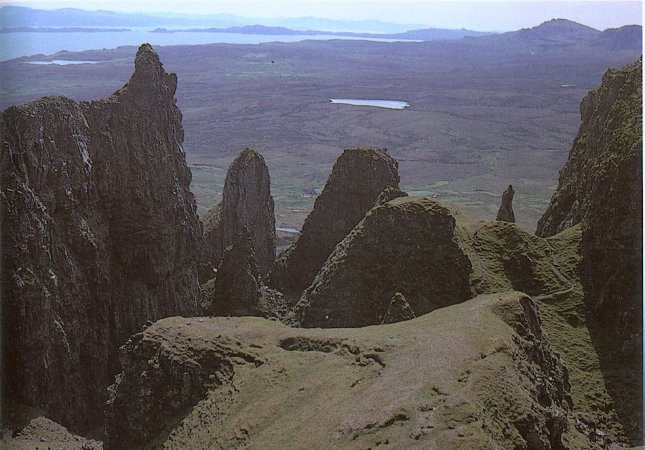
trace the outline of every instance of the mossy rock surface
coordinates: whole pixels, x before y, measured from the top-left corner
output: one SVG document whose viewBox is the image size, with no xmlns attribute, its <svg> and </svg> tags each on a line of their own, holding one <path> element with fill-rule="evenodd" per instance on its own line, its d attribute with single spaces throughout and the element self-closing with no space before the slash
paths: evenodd
<svg viewBox="0 0 645 450">
<path fill-rule="evenodd" d="M 472 296 L 469 284 L 471 268 L 469 259 L 459 245 L 455 219 L 448 208 L 433 200 L 422 197 L 400 197 L 373 208 L 345 239 L 338 245 L 296 307 L 296 314 L 303 326 L 340 327 L 354 327 L 381 323 L 386 314 L 392 296 L 399 291 L 405 297 L 415 315 L 421 315 L 440 307 L 464 301 Z"/>
</svg>

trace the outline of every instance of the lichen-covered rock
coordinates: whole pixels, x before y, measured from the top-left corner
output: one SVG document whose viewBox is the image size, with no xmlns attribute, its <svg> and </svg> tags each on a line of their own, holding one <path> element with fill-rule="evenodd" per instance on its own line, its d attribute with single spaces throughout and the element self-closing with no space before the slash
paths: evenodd
<svg viewBox="0 0 645 450">
<path fill-rule="evenodd" d="M 496 217 L 496 221 L 503 221 L 513 223 L 515 223 L 515 218 L 512 206 L 512 201 L 515 193 L 511 184 L 507 189 L 503 192 L 501 205 Z"/>
<path fill-rule="evenodd" d="M 472 270 L 470 261 L 460 246 L 454 217 L 448 209 L 435 201 L 426 198 L 402 197 L 372 209 L 345 239 L 338 245 L 322 267 L 314 282 L 303 294 L 295 309 L 296 315 L 304 327 L 356 327 L 382 323 L 393 295 L 398 292 L 404 296 L 414 313 L 418 316 L 444 306 L 464 301 L 472 297 L 468 278 Z"/>
<path fill-rule="evenodd" d="M 204 286 L 204 302 L 203 307 L 206 314 L 216 316 L 234 316 L 259 315 L 259 303 L 262 297 L 258 280 L 258 269 L 256 264 L 253 246 L 249 231 L 245 226 L 230 247 L 225 250 L 217 270 L 216 277 Z"/>
<path fill-rule="evenodd" d="M 346 149 L 336 162 L 329 178 L 322 192 L 316 200 L 313 210 L 306 219 L 297 241 L 278 258 L 270 276 L 271 285 L 285 294 L 297 297 L 309 286 L 327 258 L 332 252 L 334 248 L 355 226 L 372 206 L 381 192 L 388 187 L 397 188 L 399 183 L 398 164 L 383 148 Z"/>
<path fill-rule="evenodd" d="M 240 153 L 230 165 L 225 181 L 221 203 L 207 213 L 204 225 L 204 233 L 207 264 L 217 267 L 224 252 L 235 240 L 245 226 L 250 232 L 257 266 L 261 276 L 266 276 L 275 260 L 275 227 L 274 204 L 270 189 L 270 176 L 264 159 L 257 151 L 247 148 Z"/>
<path fill-rule="evenodd" d="M 176 76 L 165 72 L 155 52 L 146 43 L 137 52 L 134 74 L 123 88 L 107 99 L 78 103 L 62 97 L 49 97 L 4 111 L 0 117 L 1 167 L 0 201 L 2 212 L 2 274 L 3 382 L 5 395 L 19 402 L 40 407 L 52 419 L 77 431 L 94 427 L 100 417 L 108 386 L 119 367 L 116 353 L 119 346 L 146 321 L 177 314 L 190 315 L 198 312 L 197 257 L 202 236 L 194 198 L 189 188 L 191 177 L 182 148 L 183 134 L 180 112 L 175 103 Z"/>
<path fill-rule="evenodd" d="M 394 294 L 391 300 L 386 313 L 382 320 L 381 324 L 385 324 L 398 322 L 411 319 L 415 317 L 415 315 L 405 297 L 399 292 Z"/>
</svg>

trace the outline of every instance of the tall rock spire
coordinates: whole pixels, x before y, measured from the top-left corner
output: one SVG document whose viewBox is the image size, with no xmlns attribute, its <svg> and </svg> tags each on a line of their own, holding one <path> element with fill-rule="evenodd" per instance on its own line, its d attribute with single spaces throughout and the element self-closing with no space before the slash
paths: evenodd
<svg viewBox="0 0 645 450">
<path fill-rule="evenodd" d="M 207 262 L 214 268 L 218 266 L 224 252 L 233 243 L 244 228 L 248 228 L 253 246 L 259 275 L 266 277 L 275 259 L 275 227 L 274 204 L 270 189 L 270 176 L 264 159 L 257 151 L 247 148 L 240 153 L 230 165 L 225 181 L 221 203 L 207 213 L 204 229 Z M 209 281 L 202 278 L 203 282 Z"/>
</svg>

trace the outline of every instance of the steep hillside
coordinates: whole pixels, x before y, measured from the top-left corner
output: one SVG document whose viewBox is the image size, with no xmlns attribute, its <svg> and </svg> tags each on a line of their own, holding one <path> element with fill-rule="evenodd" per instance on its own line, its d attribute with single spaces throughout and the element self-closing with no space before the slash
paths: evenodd
<svg viewBox="0 0 645 450">
<path fill-rule="evenodd" d="M 146 321 L 177 314 L 190 315 L 198 312 L 197 258 L 202 234 L 193 196 L 189 189 L 191 178 L 182 148 L 183 134 L 180 112 L 175 103 L 176 75 L 166 73 L 151 46 L 143 45 L 136 54 L 134 74 L 123 88 L 104 100 L 77 103 L 63 97 L 50 97 L 4 111 L 0 117 L 0 140 L 3 144 L 0 167 L 2 222 L 2 327 L 3 385 L 5 397 L 41 408 L 50 418 L 79 430 L 97 425 L 106 396 L 106 389 L 119 369 L 116 349 Z"/>
<path fill-rule="evenodd" d="M 586 97 L 581 108 L 583 121 L 567 162 L 560 175 L 559 185 L 548 210 L 538 224 L 538 233 L 546 235 L 580 221 L 582 229 L 580 277 L 584 291 L 587 317 L 609 390 L 615 400 L 621 420 L 635 442 L 641 442 L 643 433 L 642 374 L 642 302 L 643 298 L 642 267 L 642 60 L 618 70 L 609 70 L 604 76 L 602 85 Z"/>
<path fill-rule="evenodd" d="M 610 180 L 625 182 L 625 188 L 614 206 L 620 208 L 622 203 L 627 205 L 632 197 L 631 191 L 638 187 L 638 183 L 629 183 L 639 177 L 642 136 L 642 63 L 638 62 L 621 70 L 609 70 L 605 75 L 601 86 L 587 95 L 582 101 L 580 109 L 582 122 L 577 136 L 574 141 L 568 160 L 560 173 L 558 187 L 547 210 L 538 223 L 536 234 L 540 236 L 551 236 L 568 227 L 581 222 L 590 213 L 592 204 L 597 198 L 597 191 Z"/>
</svg>

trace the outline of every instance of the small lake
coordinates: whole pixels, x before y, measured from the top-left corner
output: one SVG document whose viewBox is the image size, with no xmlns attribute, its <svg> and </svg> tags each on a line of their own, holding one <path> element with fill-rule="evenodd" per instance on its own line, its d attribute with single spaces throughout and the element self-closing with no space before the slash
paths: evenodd
<svg viewBox="0 0 645 450">
<path fill-rule="evenodd" d="M 94 61 L 86 60 L 88 61 L 80 60 L 53 60 L 49 61 L 29 61 L 25 64 L 42 65 L 69 65 L 90 64 L 98 64 L 104 61 Z"/>
<path fill-rule="evenodd" d="M 392 109 L 402 110 L 410 106 L 408 102 L 397 100 L 390 100 L 368 99 L 358 99 L 336 98 L 330 99 L 331 103 L 340 104 L 344 104 L 358 106 L 368 106 Z"/>
<path fill-rule="evenodd" d="M 276 227 L 276 231 L 289 233 L 293 234 L 297 234 L 301 232 L 300 231 L 294 228 L 288 227 Z"/>
</svg>

